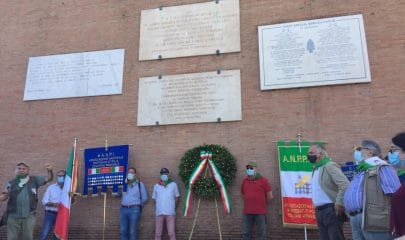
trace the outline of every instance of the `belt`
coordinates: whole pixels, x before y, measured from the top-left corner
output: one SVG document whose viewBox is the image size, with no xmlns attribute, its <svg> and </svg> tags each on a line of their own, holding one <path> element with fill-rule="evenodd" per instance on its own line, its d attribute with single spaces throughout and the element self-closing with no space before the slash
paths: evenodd
<svg viewBox="0 0 405 240">
<path fill-rule="evenodd" d="M 122 208 L 137 208 L 142 206 L 140 205 L 137 204 L 133 205 L 121 205 Z"/>
<path fill-rule="evenodd" d="M 334 207 L 334 203 L 330 203 L 326 204 L 319 206 L 316 207 L 316 210 L 319 211 L 323 210 L 327 208 Z"/>
<path fill-rule="evenodd" d="M 46 212 L 54 214 L 57 214 L 57 211 L 49 210 L 45 210 Z"/>
<path fill-rule="evenodd" d="M 359 210 L 351 212 L 349 212 L 350 217 L 351 216 L 355 216 L 361 213 L 362 213 L 362 209 Z"/>
</svg>

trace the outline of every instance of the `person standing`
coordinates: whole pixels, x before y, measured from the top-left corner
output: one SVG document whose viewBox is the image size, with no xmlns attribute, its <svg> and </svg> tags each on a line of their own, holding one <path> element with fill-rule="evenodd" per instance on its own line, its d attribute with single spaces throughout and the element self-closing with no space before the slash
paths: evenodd
<svg viewBox="0 0 405 240">
<path fill-rule="evenodd" d="M 143 206 L 148 199 L 148 195 L 144 183 L 140 181 L 137 176 L 136 169 L 133 167 L 128 168 L 126 181 L 127 187 L 127 191 L 122 194 L 121 206 L 120 211 L 120 240 L 137 240 L 137 228 L 141 213 L 142 213 Z"/>
<path fill-rule="evenodd" d="M 369 140 L 362 140 L 359 150 L 362 154 L 355 154 L 357 158 L 361 157 L 360 162 L 357 167 L 358 173 L 353 179 L 348 187 L 344 197 L 344 205 L 350 216 L 350 223 L 352 231 L 353 240 L 386 240 L 390 239 L 389 225 L 390 211 L 390 195 L 396 192 L 400 185 L 395 169 L 386 162 L 381 159 L 381 150 L 379 146 L 375 141 Z"/>
<path fill-rule="evenodd" d="M 243 180 L 241 187 L 241 193 L 243 200 L 244 204 L 243 213 L 243 219 L 242 236 L 244 240 L 248 240 L 252 239 L 252 230 L 255 222 L 257 226 L 257 231 L 258 239 L 263 240 L 267 239 L 266 223 L 267 205 L 273 197 L 271 185 L 270 185 L 269 181 L 258 172 L 257 163 L 252 161 L 246 165 L 246 176 Z"/>
<path fill-rule="evenodd" d="M 176 240 L 175 229 L 175 223 L 176 207 L 180 196 L 178 186 L 174 181 L 169 178 L 169 170 L 166 168 L 162 168 L 160 172 L 160 179 L 158 183 L 154 185 L 152 197 L 155 201 L 156 215 L 155 236 L 155 240 L 161 240 L 164 223 L 165 221 L 170 240 Z"/>
<path fill-rule="evenodd" d="M 53 180 L 53 173 L 52 168 L 48 163 L 46 166 L 47 172 L 47 176 L 29 176 L 30 168 L 25 162 L 21 162 L 16 165 L 16 177 L 8 182 L 6 191 L 2 192 L 0 196 L 0 201 L 8 200 L 6 213 L 8 214 L 7 221 L 7 240 L 18 240 L 21 233 L 24 240 L 33 240 L 33 232 L 35 225 L 36 218 L 35 216 L 38 199 L 38 188 Z"/>
<path fill-rule="evenodd" d="M 390 221 L 390 231 L 393 236 L 400 237 L 405 235 L 405 209 L 404 205 L 405 201 L 405 185 L 403 182 L 401 186 L 391 197 Z M 393 137 L 392 140 L 393 144 L 399 149 L 398 154 L 398 160 L 404 163 L 405 155 L 405 132 L 402 132 Z"/>
<path fill-rule="evenodd" d="M 312 202 L 315 207 L 315 211 L 320 238 L 322 240 L 338 240 L 345 239 L 342 228 L 344 221 L 348 218 L 345 214 L 343 200 L 344 194 L 349 183 L 348 179 L 341 170 L 340 166 L 329 158 L 324 148 L 319 145 L 312 145 L 309 149 L 307 158 L 313 164 L 312 187 Z"/>
<path fill-rule="evenodd" d="M 46 240 L 49 234 L 53 228 L 55 224 L 57 214 L 60 201 L 61 194 L 63 187 L 66 174 L 66 170 L 59 170 L 57 173 L 57 182 L 49 186 L 48 187 L 42 199 L 42 203 L 45 207 L 44 219 L 39 239 L 42 240 Z M 53 234 L 52 234 L 54 240 L 59 239 Z"/>
</svg>

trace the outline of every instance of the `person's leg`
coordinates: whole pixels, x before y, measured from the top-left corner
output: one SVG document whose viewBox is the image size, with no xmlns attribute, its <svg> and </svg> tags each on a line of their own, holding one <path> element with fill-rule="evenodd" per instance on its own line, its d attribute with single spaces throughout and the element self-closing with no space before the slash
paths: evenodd
<svg viewBox="0 0 405 240">
<path fill-rule="evenodd" d="M 140 215 L 140 208 L 137 207 L 129 209 L 130 211 L 128 218 L 129 218 L 129 223 L 128 221 L 129 226 L 127 227 L 129 227 L 128 232 L 129 230 L 129 240 L 136 240 L 137 238 L 137 227 Z"/>
<path fill-rule="evenodd" d="M 128 240 L 128 217 L 129 213 L 128 213 L 130 209 L 125 208 L 121 207 L 120 210 L 120 239 L 123 240 Z"/>
<path fill-rule="evenodd" d="M 243 214 L 243 221 L 242 232 L 242 236 L 243 240 L 251 240 L 252 238 L 252 230 L 254 219 L 254 215 L 252 214 Z"/>
<path fill-rule="evenodd" d="M 21 226 L 20 219 L 14 218 L 13 218 L 9 216 L 7 220 L 7 239 L 10 240 L 18 240 L 19 234 L 21 230 Z"/>
<path fill-rule="evenodd" d="M 350 223 L 351 227 L 352 235 L 353 240 L 366 240 L 364 236 L 363 237 L 361 222 L 362 224 L 362 214 L 358 214 L 355 216 L 350 216 Z"/>
<path fill-rule="evenodd" d="M 265 214 L 260 214 L 256 215 L 256 224 L 257 228 L 256 229 L 257 235 L 257 239 L 262 240 L 266 240 L 267 238 L 267 219 Z"/>
<path fill-rule="evenodd" d="M 334 207 L 332 207 L 325 210 L 324 223 L 326 226 L 328 234 L 328 239 L 331 240 L 344 240 L 345 238 L 343 231 L 343 222 L 339 220 L 339 218 L 336 214 Z"/>
<path fill-rule="evenodd" d="M 390 236 L 389 232 L 372 232 L 363 230 L 363 234 L 365 238 L 365 239 L 370 240 L 388 240 L 393 239 Z"/>
<path fill-rule="evenodd" d="M 51 231 L 55 222 L 56 217 L 56 213 L 48 212 L 50 211 L 45 211 L 44 216 L 43 223 L 40 235 L 39 240 L 46 240 L 48 235 Z"/>
<path fill-rule="evenodd" d="M 36 219 L 35 215 L 31 214 L 29 214 L 29 216 L 22 221 L 22 235 L 24 240 L 33 240 L 33 233 L 35 225 Z"/>
<path fill-rule="evenodd" d="M 161 240 L 163 227 L 164 223 L 164 215 L 159 215 L 161 216 L 156 216 L 155 231 L 155 240 Z"/>
<path fill-rule="evenodd" d="M 167 231 L 168 229 L 169 240 L 176 240 L 175 229 L 175 215 L 169 215 L 171 216 L 166 216 L 166 221 Z"/>
<path fill-rule="evenodd" d="M 326 225 L 324 223 L 324 210 L 319 210 L 321 211 L 316 210 L 315 215 L 316 213 L 316 217 L 318 229 L 320 236 L 320 240 L 328 240 L 329 238 L 329 237 Z"/>
</svg>

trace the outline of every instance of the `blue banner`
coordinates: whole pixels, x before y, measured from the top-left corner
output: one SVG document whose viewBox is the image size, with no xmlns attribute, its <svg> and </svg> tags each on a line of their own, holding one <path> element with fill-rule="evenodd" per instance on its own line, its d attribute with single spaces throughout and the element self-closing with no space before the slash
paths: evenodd
<svg viewBox="0 0 405 240">
<path fill-rule="evenodd" d="M 341 166 L 342 172 L 345 174 L 350 182 L 357 173 L 357 165 L 353 162 L 346 162 L 345 165 Z"/>
<path fill-rule="evenodd" d="M 107 187 L 111 187 L 114 193 L 118 192 L 119 186 L 123 186 L 125 192 L 126 190 L 125 179 L 127 170 L 129 145 L 120 145 L 118 146 L 110 146 L 107 148 L 104 147 L 84 149 L 85 173 L 84 182 L 83 195 L 89 194 L 89 189 L 94 194 L 98 194 L 98 191 L 107 192 Z"/>
</svg>

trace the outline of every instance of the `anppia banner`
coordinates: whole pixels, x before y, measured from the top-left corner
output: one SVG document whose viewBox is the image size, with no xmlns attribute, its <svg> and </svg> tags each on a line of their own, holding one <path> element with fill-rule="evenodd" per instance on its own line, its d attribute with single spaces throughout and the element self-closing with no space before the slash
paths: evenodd
<svg viewBox="0 0 405 240">
<path fill-rule="evenodd" d="M 277 142 L 278 152 L 282 201 L 283 225 L 287 227 L 316 227 L 315 209 L 312 203 L 312 189 L 311 185 L 312 177 L 312 166 L 307 157 L 308 150 L 310 146 L 310 142 L 302 142 L 299 144 L 294 141 L 288 142 L 281 141 Z"/>
<path fill-rule="evenodd" d="M 117 192 L 120 186 L 124 186 L 124 192 L 127 185 L 124 185 L 125 178 L 125 174 L 127 171 L 129 145 L 120 145 L 118 146 L 114 146 L 94 148 L 89 148 L 84 150 L 85 172 L 83 194 L 86 195 L 92 190 L 92 194 L 97 194 L 100 188 L 102 192 L 106 192 L 108 187 L 112 188 L 113 192 Z"/>
</svg>

